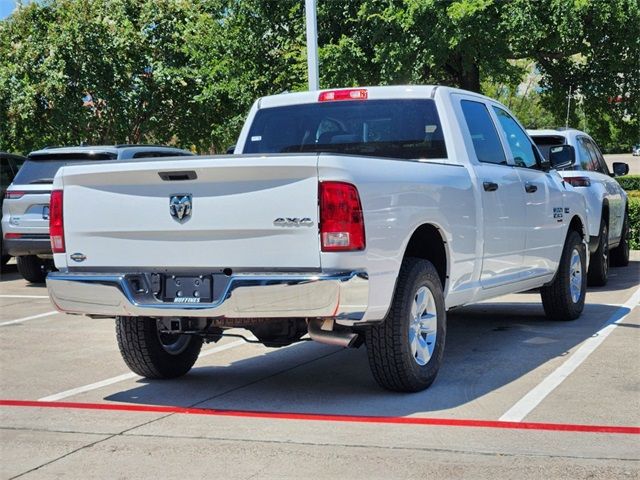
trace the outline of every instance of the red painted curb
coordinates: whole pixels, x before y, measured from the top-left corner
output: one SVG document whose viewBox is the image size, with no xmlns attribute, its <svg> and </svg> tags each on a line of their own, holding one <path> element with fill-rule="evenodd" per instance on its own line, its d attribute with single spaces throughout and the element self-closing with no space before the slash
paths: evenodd
<svg viewBox="0 0 640 480">
<path fill-rule="evenodd" d="M 166 413 L 239 417 L 317 421 L 369 423 L 444 426 L 531 430 L 626 434 L 636 435 L 640 434 L 640 427 L 545 423 L 527 422 L 510 422 L 485 420 L 406 417 L 362 416 L 258 411 L 228 410 L 170 406 L 65 402 L 55 402 L 20 400 L 0 400 L 0 406 L 97 410 L 157 413 Z"/>
</svg>

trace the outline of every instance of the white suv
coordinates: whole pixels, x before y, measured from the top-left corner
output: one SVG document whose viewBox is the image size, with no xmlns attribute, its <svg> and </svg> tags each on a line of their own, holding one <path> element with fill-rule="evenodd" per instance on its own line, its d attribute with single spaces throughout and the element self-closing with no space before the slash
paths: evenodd
<svg viewBox="0 0 640 480">
<path fill-rule="evenodd" d="M 183 156 L 192 154 L 187 151 L 175 148 L 153 145 L 111 145 L 107 146 L 92 146 L 47 148 L 30 153 L 25 162 L 4 194 L 2 216 L 3 247 L 7 254 L 16 257 L 18 270 L 25 279 L 33 283 L 43 283 L 49 270 L 53 268 L 52 254 L 49 236 L 49 206 L 52 183 L 58 169 L 66 165 L 90 162 L 119 161 L 133 159 Z"/>
<path fill-rule="evenodd" d="M 592 286 L 602 286 L 607 284 L 609 263 L 615 266 L 626 266 L 629 261 L 629 228 L 627 195 L 613 177 L 628 174 L 629 168 L 627 164 L 619 162 L 613 164 L 614 173 L 610 172 L 602 154 L 596 143 L 587 133 L 574 129 L 548 129 L 546 130 L 528 130 L 528 132 L 543 154 L 548 158 L 551 149 L 555 146 L 568 144 L 574 147 L 575 153 L 573 164 L 560 172 L 565 181 L 583 193 L 587 201 L 591 259 L 588 274 L 588 284 Z"/>
</svg>

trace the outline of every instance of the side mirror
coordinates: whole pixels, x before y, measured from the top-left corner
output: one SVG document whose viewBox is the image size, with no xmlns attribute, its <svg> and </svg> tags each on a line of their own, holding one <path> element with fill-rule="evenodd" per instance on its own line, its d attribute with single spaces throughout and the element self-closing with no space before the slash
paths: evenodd
<svg viewBox="0 0 640 480">
<path fill-rule="evenodd" d="M 575 160 L 575 150 L 573 146 L 569 145 L 559 145 L 550 147 L 549 152 L 549 160 L 551 167 L 558 170 L 572 166 Z"/>
<path fill-rule="evenodd" d="M 629 166 L 627 163 L 619 162 L 614 162 L 613 165 L 613 172 L 615 176 L 623 176 L 628 174 L 629 172 Z"/>
<path fill-rule="evenodd" d="M 237 145 L 232 145 L 228 147 L 226 151 L 226 154 L 234 154 L 234 153 L 236 146 Z"/>
</svg>

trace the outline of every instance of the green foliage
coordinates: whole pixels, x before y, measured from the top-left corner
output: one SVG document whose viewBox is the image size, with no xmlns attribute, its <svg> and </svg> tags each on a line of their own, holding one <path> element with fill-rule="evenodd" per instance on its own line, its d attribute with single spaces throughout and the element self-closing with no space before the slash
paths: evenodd
<svg viewBox="0 0 640 480">
<path fill-rule="evenodd" d="M 636 250 L 640 250 L 640 192 L 632 192 L 638 195 L 630 195 L 628 199 L 629 203 L 629 214 L 630 236 L 630 248 Z"/>
<path fill-rule="evenodd" d="M 628 198 L 629 223 L 630 227 L 630 244 L 631 248 L 636 250 L 640 249 L 640 175 L 625 175 L 627 176 L 617 177 L 616 179 L 623 189 L 627 192 Z"/>
<path fill-rule="evenodd" d="M 185 49 L 185 41 L 192 23 L 204 12 L 191 2 L 162 0 L 60 0 L 44 2 L 32 2 L 21 8 L 7 20 L 0 22 L 0 124 L 0 148 L 24 152 L 49 144 L 77 144 L 82 141 L 93 143 L 156 141 L 186 146 L 195 145 L 202 148 L 209 145 L 209 124 L 213 122 L 216 110 L 195 99 L 202 87 L 201 79 L 195 75 L 191 59 Z"/>
<path fill-rule="evenodd" d="M 251 103 L 259 96 L 306 89 L 306 47 L 303 0 L 42 0 L 24 5 L 0 25 L 0 149 L 24 152 L 49 144 L 76 144 L 80 142 L 166 142 L 203 151 L 220 150 L 234 142 Z M 570 124 L 587 129 L 606 150 L 638 141 L 640 89 L 640 4 L 635 0 L 600 0 L 578 1 L 550 0 L 351 0 L 347 2 L 320 0 L 318 5 L 321 87 L 409 83 L 453 85 L 490 94 L 509 104 L 525 125 L 535 127 L 563 124 L 569 86 L 583 97 L 579 107 L 572 109 Z M 542 92 L 532 88 L 517 89 L 533 63 L 539 71 Z M 609 97 L 622 97 L 621 103 L 609 103 Z M 93 101 L 83 103 L 88 94 Z"/>
<path fill-rule="evenodd" d="M 623 189 L 627 191 L 640 191 L 640 175 L 627 175 L 620 177 L 616 177 L 616 179 Z"/>
</svg>

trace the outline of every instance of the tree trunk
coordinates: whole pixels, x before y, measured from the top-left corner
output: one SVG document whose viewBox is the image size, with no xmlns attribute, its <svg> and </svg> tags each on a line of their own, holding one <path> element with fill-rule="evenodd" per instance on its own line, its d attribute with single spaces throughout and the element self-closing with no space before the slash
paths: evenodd
<svg viewBox="0 0 640 480">
<path fill-rule="evenodd" d="M 474 92 L 481 93 L 480 82 L 480 76 L 479 67 L 476 62 L 466 65 L 463 64 L 459 74 L 459 82 L 460 88 Z"/>
</svg>

